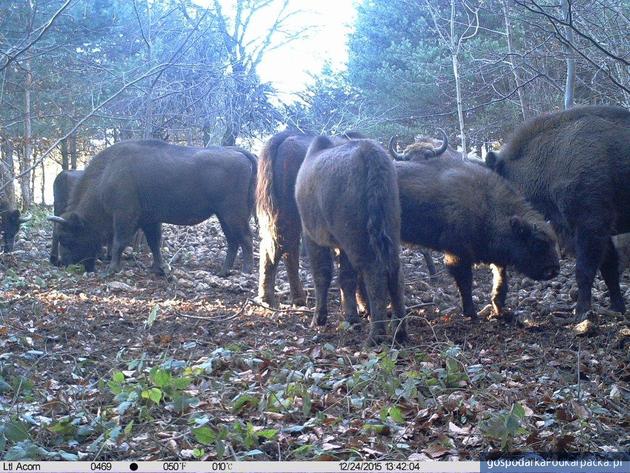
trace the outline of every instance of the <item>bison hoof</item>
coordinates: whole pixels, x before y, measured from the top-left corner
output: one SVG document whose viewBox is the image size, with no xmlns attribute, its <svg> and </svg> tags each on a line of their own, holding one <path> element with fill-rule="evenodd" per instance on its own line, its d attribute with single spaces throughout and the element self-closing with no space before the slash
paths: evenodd
<svg viewBox="0 0 630 473">
<path fill-rule="evenodd" d="M 151 271 L 152 271 L 153 274 L 160 277 L 165 277 L 166 275 L 166 274 L 165 270 L 161 267 L 153 267 Z"/>
<path fill-rule="evenodd" d="M 395 337 L 394 336 L 395 341 L 399 344 L 403 344 L 407 342 L 408 340 L 408 335 L 406 329 L 401 327 L 394 331 Z"/>
<path fill-rule="evenodd" d="M 575 317 L 574 321 L 577 325 L 578 324 L 585 321 L 590 320 L 592 321 L 596 319 L 596 315 L 595 314 L 592 310 L 580 311 L 576 308 L 575 313 Z"/>
<path fill-rule="evenodd" d="M 292 297 L 292 304 L 295 306 L 305 306 L 306 304 L 306 297 L 303 295 L 299 296 Z"/>
<path fill-rule="evenodd" d="M 276 304 L 275 297 L 270 297 L 263 295 L 258 295 L 253 299 L 254 303 L 255 303 L 266 308 L 275 308 Z"/>
<path fill-rule="evenodd" d="M 322 326 L 326 325 L 327 318 L 327 314 L 314 314 L 314 315 L 311 322 L 311 328 L 314 328 L 318 326 Z"/>
<path fill-rule="evenodd" d="M 610 309 L 615 312 L 620 312 L 618 313 L 624 314 L 626 311 L 626 307 L 624 302 L 622 301 L 612 301 L 611 304 Z"/>
<path fill-rule="evenodd" d="M 371 332 L 366 342 L 368 346 L 377 346 L 383 344 L 387 339 L 386 335 L 383 333 L 375 333 Z"/>
</svg>

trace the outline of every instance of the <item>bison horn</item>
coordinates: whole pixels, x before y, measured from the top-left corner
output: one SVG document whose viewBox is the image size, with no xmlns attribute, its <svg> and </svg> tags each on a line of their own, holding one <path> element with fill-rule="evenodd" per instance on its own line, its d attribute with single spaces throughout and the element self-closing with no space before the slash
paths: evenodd
<svg viewBox="0 0 630 473">
<path fill-rule="evenodd" d="M 50 216 L 46 219 L 49 221 L 62 224 L 67 224 L 68 222 L 68 221 L 61 217 L 57 216 Z"/>
<path fill-rule="evenodd" d="M 29 216 L 21 217 L 19 220 L 20 223 L 25 223 L 31 220 L 32 218 L 32 216 L 31 215 L 27 215 Z"/>
<path fill-rule="evenodd" d="M 393 145 L 394 139 L 397 137 L 393 136 L 389 139 L 388 149 L 392 157 L 396 160 L 401 160 L 399 161 L 405 160 L 404 154 L 397 153 L 394 149 Z"/>
<path fill-rule="evenodd" d="M 440 156 L 442 154 L 447 150 L 448 146 L 448 139 L 447 135 L 443 129 L 439 128 L 438 129 L 442 135 L 442 145 L 438 148 L 436 148 L 432 150 L 433 156 L 434 157 Z"/>
</svg>

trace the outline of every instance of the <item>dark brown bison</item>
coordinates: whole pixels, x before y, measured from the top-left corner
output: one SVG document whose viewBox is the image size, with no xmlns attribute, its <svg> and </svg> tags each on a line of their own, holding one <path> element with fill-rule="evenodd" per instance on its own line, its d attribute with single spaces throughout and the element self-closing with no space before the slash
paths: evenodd
<svg viewBox="0 0 630 473">
<path fill-rule="evenodd" d="M 26 222 L 31 219 L 27 217 L 21 217 L 20 211 L 11 207 L 6 199 L 0 199 L 0 233 L 2 233 L 4 242 L 4 252 L 7 253 L 13 251 L 15 238 L 20 228 L 21 224 Z"/>
<path fill-rule="evenodd" d="M 500 152 L 490 152 L 486 157 L 487 165 L 516 186 L 536 208 L 570 239 L 570 245 L 575 248 L 578 292 L 576 312 L 579 319 L 585 318 L 591 308 L 591 287 L 598 268 L 609 290 L 612 310 L 625 312 L 625 305 L 619 286 L 618 257 L 610 236 L 630 231 L 630 111 L 618 107 L 591 106 L 576 108 L 535 118 L 516 129 Z"/>
<path fill-rule="evenodd" d="M 180 225 L 196 225 L 216 213 L 228 243 L 227 255 L 221 272 L 224 276 L 232 266 L 239 246 L 243 254 L 243 271 L 251 271 L 253 262 L 251 236 L 249 221 L 254 202 L 254 192 L 256 173 L 256 158 L 246 151 L 233 147 L 218 147 L 198 148 L 179 146 L 155 140 L 122 142 L 111 146 L 94 157 L 85 170 L 84 174 L 72 191 L 69 204 L 61 216 L 49 217 L 58 227 L 61 264 L 83 263 L 87 271 L 93 271 L 96 257 L 103 244 L 112 241 L 110 272 L 118 271 L 121 254 L 138 228 L 143 230 L 153 257 L 152 271 L 163 275 L 160 247 L 161 241 L 161 223 Z"/>
<path fill-rule="evenodd" d="M 448 158 L 457 158 L 462 159 L 463 155 L 448 144 L 448 139 L 446 133 L 441 129 L 442 139 L 441 141 L 431 137 L 422 137 L 406 147 L 403 153 L 399 153 L 395 150 L 394 145 L 395 136 L 390 138 L 388 148 L 391 156 L 398 161 L 423 161 L 440 156 Z"/>
<path fill-rule="evenodd" d="M 493 265 L 493 282 L 492 303 L 494 314 L 499 315 L 504 308 L 507 291 L 506 267 L 511 267 L 536 280 L 545 280 L 555 277 L 559 271 L 559 259 L 556 249 L 556 239 L 550 225 L 504 180 L 483 166 L 473 162 L 450 158 L 442 158 L 425 161 L 395 162 L 401 203 L 401 238 L 404 243 L 412 243 L 445 253 L 445 260 L 449 273 L 454 277 L 461 296 L 464 316 L 476 317 L 472 296 L 472 264 L 485 263 Z"/>
<path fill-rule="evenodd" d="M 342 305 L 348 321 L 355 324 L 359 320 L 355 295 L 358 273 L 365 284 L 372 318 L 370 341 L 376 343 L 383 341 L 386 334 L 386 316 L 387 294 L 391 299 L 395 322 L 393 327 L 397 341 L 406 339 L 406 329 L 402 274 L 399 261 L 400 206 L 394 166 L 383 148 L 375 141 L 363 139 L 350 141 L 338 146 L 328 137 L 320 136 L 313 140 L 298 173 L 295 185 L 295 195 L 304 233 L 304 239 L 310 259 L 316 294 L 316 310 L 312 324 L 324 325 L 327 318 L 327 296 L 332 276 L 332 259 L 331 248 L 339 252 L 339 283 L 342 295 Z"/>
<path fill-rule="evenodd" d="M 53 198 L 54 196 L 53 212 L 55 216 L 61 216 L 68 206 L 71 192 L 85 172 L 81 170 L 62 170 L 56 177 L 53 184 Z M 60 264 L 59 257 L 59 239 L 57 225 L 53 226 L 52 242 L 50 256 L 50 262 L 56 266 Z"/>
<path fill-rule="evenodd" d="M 431 137 L 422 137 L 406 147 L 403 153 L 399 153 L 395 150 L 394 145 L 395 137 L 393 136 L 389 139 L 388 149 L 394 160 L 401 161 L 425 161 L 435 157 L 462 158 L 462 154 L 458 152 L 449 145 L 446 133 L 440 129 L 442 136 L 442 141 Z M 436 275 L 436 271 L 431 253 L 428 249 L 420 248 L 419 250 L 425 261 L 431 278 L 434 279 Z"/>
<path fill-rule="evenodd" d="M 296 305 L 305 305 L 306 296 L 299 277 L 300 238 L 302 231 L 299 214 L 295 200 L 295 183 L 298 171 L 304 159 L 309 145 L 316 136 L 290 130 L 286 130 L 275 135 L 267 142 L 260 156 L 256 192 L 256 208 L 261 239 L 260 246 L 258 298 L 264 303 L 275 306 L 274 285 L 279 262 L 283 255 L 289 282 L 292 303 Z M 330 138 L 338 145 L 350 139 L 363 137 L 355 132 L 350 132 L 342 136 Z"/>
</svg>

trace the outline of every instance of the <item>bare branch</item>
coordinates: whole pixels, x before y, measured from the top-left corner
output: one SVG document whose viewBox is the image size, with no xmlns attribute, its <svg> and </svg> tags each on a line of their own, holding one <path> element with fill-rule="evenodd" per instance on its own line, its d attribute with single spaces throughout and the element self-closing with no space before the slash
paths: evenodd
<svg viewBox="0 0 630 473">
<path fill-rule="evenodd" d="M 0 66 L 0 71 L 5 69 L 21 55 L 34 46 L 44 35 L 50 28 L 61 14 L 74 0 L 66 0 L 63 5 L 59 8 L 40 30 L 36 37 L 18 51 L 14 53 L 9 52 L 3 53 L 6 57 L 6 62 Z"/>
</svg>

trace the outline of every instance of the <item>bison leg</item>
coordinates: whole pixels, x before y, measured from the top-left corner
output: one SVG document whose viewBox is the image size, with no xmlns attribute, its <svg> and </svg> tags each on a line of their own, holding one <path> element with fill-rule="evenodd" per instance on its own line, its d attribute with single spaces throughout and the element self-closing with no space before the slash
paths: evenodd
<svg viewBox="0 0 630 473">
<path fill-rule="evenodd" d="M 379 344 L 385 341 L 386 337 L 387 296 L 389 286 L 385 272 L 379 265 L 374 264 L 362 271 L 362 276 L 367 290 L 371 323 L 369 343 L 374 344 Z"/>
<path fill-rule="evenodd" d="M 422 254 L 425 260 L 430 277 L 431 280 L 434 281 L 437 279 L 437 275 L 436 277 L 437 272 L 432 258 L 431 251 L 429 250 L 421 250 L 421 254 Z"/>
<path fill-rule="evenodd" d="M 393 314 L 391 323 L 392 331 L 397 342 L 402 343 L 407 340 L 407 333 L 406 310 L 404 302 L 404 283 L 402 271 L 399 266 L 396 270 L 392 270 L 388 277 L 388 287 L 390 295 Z"/>
<path fill-rule="evenodd" d="M 359 273 L 357 276 L 357 288 L 356 295 L 357 303 L 359 311 L 367 315 L 369 311 L 369 304 L 367 294 L 367 289 L 362 277 Z"/>
<path fill-rule="evenodd" d="M 477 316 L 475 307 L 472 298 L 472 267 L 471 263 L 462 260 L 452 255 L 445 256 L 445 261 L 448 271 L 455 280 L 461 297 L 464 316 L 474 318 Z"/>
<path fill-rule="evenodd" d="M 252 272 L 254 263 L 253 262 L 253 251 L 251 230 L 249 229 L 249 225 L 247 225 L 246 230 L 240 234 L 240 244 L 243 264 L 242 271 L 248 274 Z"/>
<path fill-rule="evenodd" d="M 248 218 L 242 218 L 238 215 L 230 215 L 226 216 L 218 215 L 219 221 L 227 241 L 228 247 L 224 264 L 219 274 L 221 276 L 227 276 L 234 263 L 239 247 L 242 249 L 243 265 L 243 272 L 248 273 L 252 271 L 253 265 L 253 257 L 251 232 L 249 226 Z"/>
<path fill-rule="evenodd" d="M 56 230 L 57 225 L 53 225 L 52 243 L 49 261 L 55 266 L 60 266 L 59 255 L 59 239 L 57 229 Z"/>
<path fill-rule="evenodd" d="M 619 272 L 619 260 L 617 251 L 611 239 L 609 237 L 604 258 L 600 266 L 600 272 L 609 290 L 609 294 L 611 302 L 611 310 L 622 313 L 625 313 L 625 305 L 619 284 L 620 273 Z"/>
<path fill-rule="evenodd" d="M 146 238 L 147 243 L 153 256 L 153 261 L 151 271 L 155 274 L 161 276 L 165 276 L 161 254 L 162 232 L 161 223 L 154 223 L 141 226 Z"/>
<path fill-rule="evenodd" d="M 508 281 L 506 268 L 492 264 L 491 266 L 493 274 L 493 283 L 491 301 L 494 315 L 498 316 L 502 315 L 505 304 L 508 288 Z"/>
<path fill-rule="evenodd" d="M 341 299 L 343 311 L 346 317 L 347 322 L 351 324 L 360 324 L 360 319 L 357 310 L 356 296 L 357 284 L 357 274 L 345 253 L 341 250 L 339 257 L 339 275 L 338 279 L 341 292 Z"/>
<path fill-rule="evenodd" d="M 328 295 L 328 291 L 332 278 L 332 272 L 333 260 L 330 248 L 319 246 L 307 237 L 304 237 L 304 241 L 307 246 L 316 294 L 316 310 L 310 326 L 318 325 L 323 326 L 326 322 L 328 313 L 327 309 Z"/>
<path fill-rule="evenodd" d="M 578 287 L 578 297 L 575 311 L 578 321 L 583 320 L 591 308 L 591 289 L 598 268 L 602 262 L 607 242 L 605 238 L 596 236 L 591 232 L 578 228 L 576 232 L 576 279 Z"/>
<path fill-rule="evenodd" d="M 290 288 L 292 303 L 295 305 L 305 305 L 306 301 L 306 295 L 299 276 L 300 241 L 298 238 L 296 241 L 292 241 L 287 245 L 285 257 L 284 259 Z"/>
<path fill-rule="evenodd" d="M 136 230 L 136 226 L 130 223 L 129 219 L 114 215 L 114 234 L 111 249 L 111 261 L 107 273 L 112 274 L 119 271 L 121 264 L 120 262 L 123 251 L 130 243 Z"/>
<path fill-rule="evenodd" d="M 271 237 L 263 235 L 259 249 L 259 281 L 258 296 L 261 301 L 267 304 L 271 307 L 275 307 L 276 303 L 275 299 L 274 288 L 277 269 L 281 253 L 279 247 Z"/>
</svg>

